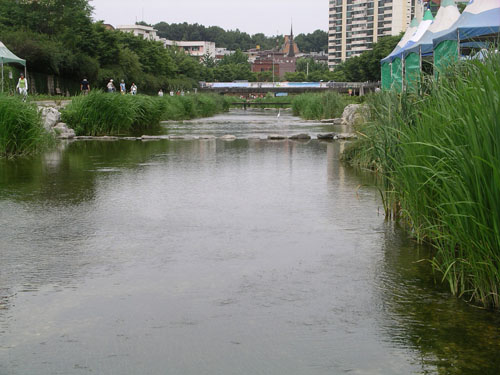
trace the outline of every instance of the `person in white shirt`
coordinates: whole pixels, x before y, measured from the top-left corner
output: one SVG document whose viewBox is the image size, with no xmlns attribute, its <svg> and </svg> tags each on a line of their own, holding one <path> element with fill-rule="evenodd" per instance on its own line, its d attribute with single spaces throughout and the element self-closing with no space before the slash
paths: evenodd
<svg viewBox="0 0 500 375">
<path fill-rule="evenodd" d="M 108 93 L 112 93 L 116 91 L 116 89 L 113 83 L 113 79 L 110 79 L 110 80 L 107 85 L 107 87 Z"/>
<path fill-rule="evenodd" d="M 23 101 L 26 101 L 27 96 L 28 92 L 28 83 L 26 78 L 25 78 L 23 73 L 21 73 L 16 88 L 21 96 L 22 94 L 23 96 Z"/>
<path fill-rule="evenodd" d="M 132 82 L 131 88 L 130 86 L 130 91 L 132 95 L 136 95 L 137 93 L 137 87 L 134 82 L 133 84 Z"/>
</svg>

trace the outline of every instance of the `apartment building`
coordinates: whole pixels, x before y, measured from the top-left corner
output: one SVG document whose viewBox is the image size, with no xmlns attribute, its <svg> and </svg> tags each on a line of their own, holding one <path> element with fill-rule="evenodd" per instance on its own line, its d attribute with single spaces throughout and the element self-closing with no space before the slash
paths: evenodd
<svg viewBox="0 0 500 375">
<path fill-rule="evenodd" d="M 188 54 L 192 56 L 200 58 L 204 56 L 204 55 L 208 55 L 213 58 L 216 58 L 216 46 L 214 42 L 202 41 L 173 41 L 165 39 L 160 40 L 163 42 L 165 47 L 171 47 L 175 46 L 183 50 Z"/>
<path fill-rule="evenodd" d="M 126 32 L 134 34 L 136 36 L 140 36 L 145 39 L 148 40 L 157 41 L 161 40 L 157 34 L 157 30 L 152 27 L 148 26 L 140 25 L 120 25 L 116 27 L 116 29 L 122 32 Z"/>
<path fill-rule="evenodd" d="M 397 35 L 401 32 L 406 30 L 414 15 L 421 17 L 423 10 L 422 0 L 329 0 L 329 51 L 328 64 L 330 69 L 349 58 L 356 56 L 371 48 L 373 43 L 377 42 L 380 37 L 388 35 Z"/>
</svg>

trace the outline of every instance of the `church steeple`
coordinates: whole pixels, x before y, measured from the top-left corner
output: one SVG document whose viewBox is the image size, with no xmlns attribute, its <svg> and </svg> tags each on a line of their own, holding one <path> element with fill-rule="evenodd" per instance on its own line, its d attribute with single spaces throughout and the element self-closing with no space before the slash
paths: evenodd
<svg viewBox="0 0 500 375">
<path fill-rule="evenodd" d="M 289 40 L 289 50 L 288 57 L 295 57 L 294 39 L 293 32 L 293 22 L 291 25 L 291 30 Z"/>
</svg>

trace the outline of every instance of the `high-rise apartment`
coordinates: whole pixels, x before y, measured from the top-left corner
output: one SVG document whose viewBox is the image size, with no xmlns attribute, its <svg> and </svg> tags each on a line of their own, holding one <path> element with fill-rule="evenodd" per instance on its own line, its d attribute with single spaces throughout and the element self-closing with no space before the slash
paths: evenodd
<svg viewBox="0 0 500 375">
<path fill-rule="evenodd" d="M 422 16 L 422 0 L 329 0 L 329 68 L 333 69 L 336 65 L 348 58 L 360 55 L 364 51 L 370 49 L 373 43 L 378 41 L 380 37 L 388 35 L 397 35 L 401 32 L 406 30 L 414 15 Z"/>
</svg>

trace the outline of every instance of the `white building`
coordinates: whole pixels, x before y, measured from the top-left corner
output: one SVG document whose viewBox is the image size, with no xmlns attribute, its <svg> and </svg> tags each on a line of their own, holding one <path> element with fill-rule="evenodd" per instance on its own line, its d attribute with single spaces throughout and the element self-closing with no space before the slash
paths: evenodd
<svg viewBox="0 0 500 375">
<path fill-rule="evenodd" d="M 236 52 L 232 50 L 228 50 L 227 48 L 216 48 L 216 60 L 220 60 L 221 59 L 225 56 L 229 56 L 235 53 Z"/>
<path fill-rule="evenodd" d="M 188 54 L 192 56 L 201 58 L 203 56 L 207 54 L 211 56 L 214 60 L 216 56 L 216 47 L 214 42 L 200 41 L 174 41 L 162 39 L 163 43 L 164 43 L 165 47 L 169 47 L 176 46 L 184 50 Z"/>
<path fill-rule="evenodd" d="M 423 5 L 422 0 L 329 0 L 329 38 L 328 63 L 330 70 L 348 58 L 358 56 L 363 52 L 371 48 L 373 43 L 377 42 L 380 37 L 388 35 L 398 36 L 400 32 L 405 31 L 414 16 L 421 18 L 423 13 Z"/>
<path fill-rule="evenodd" d="M 128 32 L 133 34 L 136 36 L 140 36 L 144 38 L 145 39 L 155 41 L 159 41 L 160 39 L 157 34 L 157 30 L 152 27 L 148 26 L 138 25 L 121 25 L 116 27 L 117 30 L 124 32 Z"/>
<path fill-rule="evenodd" d="M 127 32 L 142 37 L 147 40 L 155 41 L 159 41 L 163 43 L 165 47 L 169 47 L 176 46 L 192 56 L 201 58 L 203 56 L 208 53 L 211 57 L 215 59 L 217 54 L 216 50 L 217 50 L 214 42 L 200 41 L 174 41 L 161 38 L 157 35 L 157 30 L 150 26 L 136 25 L 121 25 L 116 27 L 116 30 L 123 32 Z"/>
</svg>

